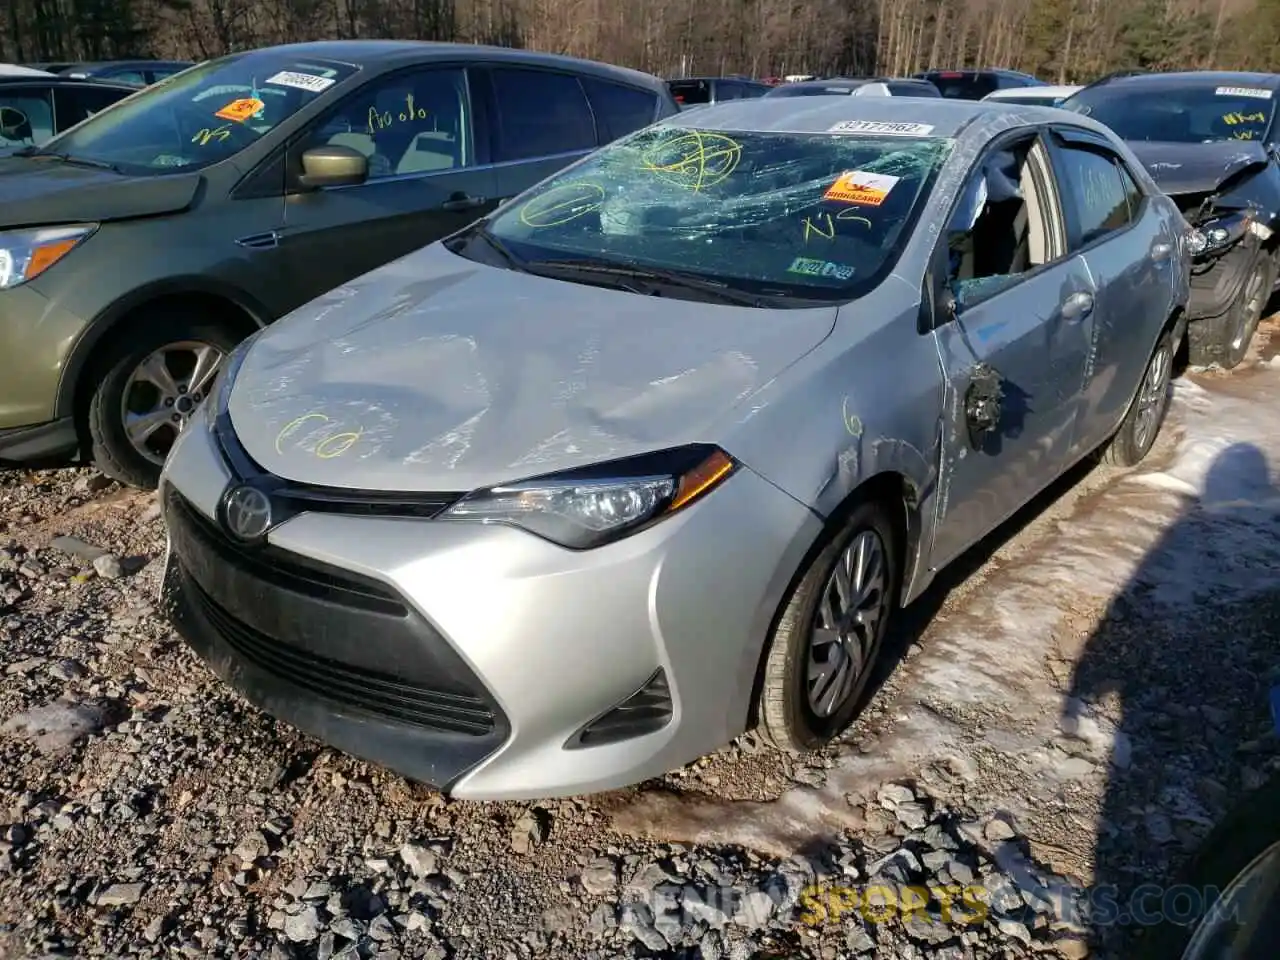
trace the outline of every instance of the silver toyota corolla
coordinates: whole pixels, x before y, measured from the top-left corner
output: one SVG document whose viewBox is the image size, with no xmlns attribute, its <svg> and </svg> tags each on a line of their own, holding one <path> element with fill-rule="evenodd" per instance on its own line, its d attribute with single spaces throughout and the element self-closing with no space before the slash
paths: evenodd
<svg viewBox="0 0 1280 960">
<path fill-rule="evenodd" d="M 1183 220 L 1120 140 L 1084 116 L 1043 108 L 938 100 L 818 97 L 729 102 L 648 128 L 565 169 L 471 227 L 340 287 L 251 338 L 228 361 L 217 389 L 169 457 L 161 488 L 170 541 L 164 588 L 182 634 L 222 677 L 266 711 L 338 747 L 465 798 L 527 798 L 599 791 L 661 774 L 720 746 L 753 723 L 786 750 L 827 743 L 848 725 L 895 612 L 918 596 L 940 570 L 1078 461 L 1097 452 L 1131 465 L 1150 450 L 1163 419 L 1189 284 Z"/>
</svg>

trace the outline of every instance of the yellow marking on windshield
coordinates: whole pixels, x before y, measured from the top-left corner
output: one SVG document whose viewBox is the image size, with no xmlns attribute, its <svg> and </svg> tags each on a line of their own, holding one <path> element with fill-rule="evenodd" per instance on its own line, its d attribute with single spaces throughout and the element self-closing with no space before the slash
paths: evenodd
<svg viewBox="0 0 1280 960">
<path fill-rule="evenodd" d="M 834 239 L 835 231 L 835 223 L 830 213 L 823 213 L 818 215 L 820 223 L 824 218 L 826 230 L 815 224 L 810 216 L 803 219 L 804 233 L 804 243 L 808 242 L 811 234 L 815 234 L 823 239 L 830 240 Z"/>
<path fill-rule="evenodd" d="M 586 182 L 576 182 L 556 186 L 525 203 L 521 208 L 519 216 L 521 223 L 532 228 L 552 227 L 562 225 L 599 209 L 605 198 L 605 190 L 597 184 Z"/>
<path fill-rule="evenodd" d="M 869 229 L 873 226 L 872 221 L 865 217 L 857 214 L 855 208 L 850 207 L 842 210 L 837 214 L 836 219 L 843 221 L 855 221 L 865 224 Z"/>
<path fill-rule="evenodd" d="M 650 146 L 643 154 L 644 168 L 669 183 L 696 192 L 720 183 L 733 173 L 741 159 L 742 147 L 739 142 L 725 135 L 694 130 Z"/>
<path fill-rule="evenodd" d="M 226 140 L 230 135 L 230 128 L 227 123 L 215 128 L 206 128 L 202 129 L 191 139 L 191 143 L 197 144 L 203 146 L 215 141 L 220 142 Z"/>
<path fill-rule="evenodd" d="M 1223 115 L 1223 121 L 1229 125 L 1237 125 L 1245 123 L 1265 123 L 1267 118 L 1265 112 L 1259 111 L 1252 114 L 1246 114 L 1235 112 Z"/>
</svg>

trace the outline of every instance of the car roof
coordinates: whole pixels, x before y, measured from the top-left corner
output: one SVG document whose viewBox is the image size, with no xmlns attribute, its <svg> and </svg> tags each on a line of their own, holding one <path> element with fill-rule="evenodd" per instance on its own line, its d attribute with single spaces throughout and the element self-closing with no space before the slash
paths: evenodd
<svg viewBox="0 0 1280 960">
<path fill-rule="evenodd" d="M 1112 86 L 1139 87 L 1184 87 L 1189 85 L 1206 86 L 1226 85 L 1235 86 L 1248 86 L 1270 89 L 1280 88 L 1280 74 L 1242 71 L 1171 71 L 1163 72 L 1136 73 L 1102 78 L 1089 87 Z"/>
<path fill-rule="evenodd" d="M 366 40 L 324 40 L 259 48 L 230 56 L 276 53 L 291 56 L 322 58 L 364 67 L 391 68 L 431 59 L 481 60 L 561 68 L 591 73 L 633 85 L 665 89 L 665 82 L 651 74 L 627 68 L 563 55 L 527 50 L 475 44 L 429 41 L 370 39 Z"/>
<path fill-rule="evenodd" d="M 1106 134 L 1106 128 L 1084 116 L 1049 107 L 1018 105 L 940 98 L 849 97 L 837 95 L 800 98 L 757 98 L 707 106 L 689 114 L 680 114 L 662 122 L 682 126 L 750 132 L 825 133 L 841 121 L 860 120 L 888 123 L 920 123 L 932 126 L 931 136 L 945 138 L 957 137 L 975 120 L 998 114 L 1025 117 L 1027 124 L 1049 120 L 1068 123 Z"/>
<path fill-rule="evenodd" d="M 30 67 L 4 63 L 0 63 L 0 78 L 19 77 L 49 77 L 54 76 L 50 72 Z"/>
<path fill-rule="evenodd" d="M 1030 87 L 1024 87 L 1008 88 L 992 92 L 984 97 L 985 100 L 999 100 L 1030 96 L 1048 99 L 1068 96 L 1084 88 L 1080 85 L 1069 85 L 1045 85 Z"/>
<path fill-rule="evenodd" d="M 176 60 L 130 59 L 120 60 L 94 61 L 80 62 L 68 65 L 67 70 L 80 70 L 97 69 L 105 67 L 133 67 L 144 68 L 158 66 L 188 66 L 193 65 L 194 61 Z"/>
<path fill-rule="evenodd" d="M 0 74 L 0 84 L 38 83 L 39 85 L 47 87 L 76 85 L 135 92 L 140 89 L 137 85 L 107 78 L 87 77 L 73 77 L 62 74 L 54 74 L 8 75 Z"/>
</svg>

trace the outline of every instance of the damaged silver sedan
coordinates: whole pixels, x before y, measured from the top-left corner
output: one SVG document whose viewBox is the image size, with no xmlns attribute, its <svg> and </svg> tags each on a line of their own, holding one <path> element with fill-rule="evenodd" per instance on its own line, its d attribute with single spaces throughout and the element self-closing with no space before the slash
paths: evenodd
<svg viewBox="0 0 1280 960">
<path fill-rule="evenodd" d="M 340 748 L 465 798 L 528 798 L 604 790 L 665 773 L 758 724 L 778 746 L 799 752 L 830 742 L 850 723 L 894 617 L 948 564 L 1079 460 L 1099 452 L 1130 465 L 1149 452 L 1166 413 L 1169 378 L 1188 294 L 1187 224 L 1119 139 L 1089 118 L 1054 110 L 951 101 L 818 97 L 721 104 L 644 130 L 565 169 L 467 229 L 342 286 L 252 337 L 226 363 L 219 386 L 174 448 L 161 482 L 170 545 L 164 588 L 181 633 L 221 676 L 264 710 Z"/>
</svg>

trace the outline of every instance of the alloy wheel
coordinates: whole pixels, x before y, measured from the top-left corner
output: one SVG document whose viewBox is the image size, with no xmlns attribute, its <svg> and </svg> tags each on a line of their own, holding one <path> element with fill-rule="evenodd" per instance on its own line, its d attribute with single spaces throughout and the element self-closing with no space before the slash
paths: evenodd
<svg viewBox="0 0 1280 960">
<path fill-rule="evenodd" d="M 888 614 L 888 574 L 884 544 L 874 530 L 865 529 L 857 533 L 840 555 L 821 593 L 810 638 L 806 682 L 809 708 L 819 717 L 829 717 L 836 713 L 859 687 L 859 682 L 873 654 L 881 623 Z"/>
<path fill-rule="evenodd" d="M 1144 450 L 1152 438 L 1167 400 L 1172 358 L 1168 347 L 1162 345 L 1155 353 L 1150 362 L 1139 391 L 1134 433 L 1134 442 L 1139 450 Z"/>
<path fill-rule="evenodd" d="M 224 356 L 221 348 L 199 341 L 179 341 L 164 346 L 149 354 L 131 373 L 124 389 L 121 404 L 122 423 L 125 434 L 133 448 L 151 463 L 162 464 L 179 434 L 211 387 Z"/>
</svg>

